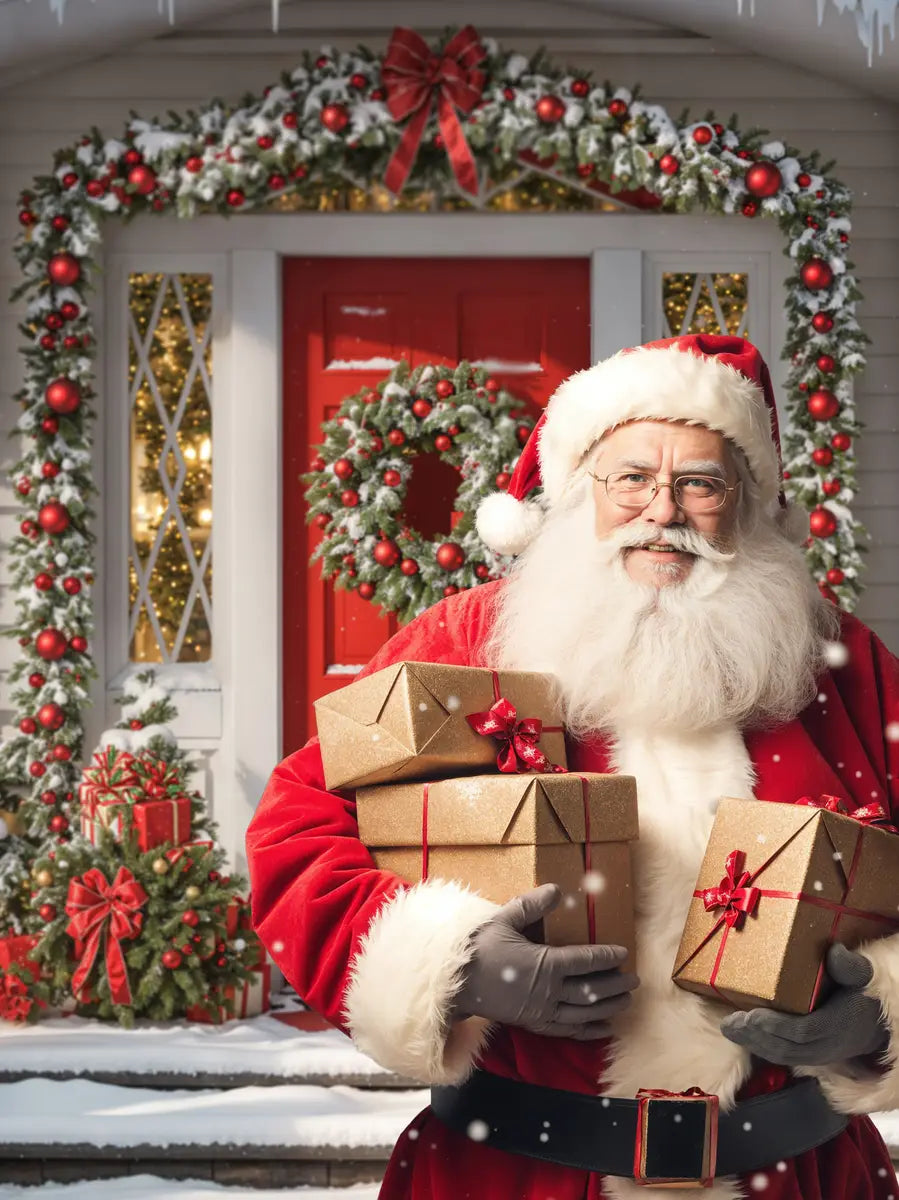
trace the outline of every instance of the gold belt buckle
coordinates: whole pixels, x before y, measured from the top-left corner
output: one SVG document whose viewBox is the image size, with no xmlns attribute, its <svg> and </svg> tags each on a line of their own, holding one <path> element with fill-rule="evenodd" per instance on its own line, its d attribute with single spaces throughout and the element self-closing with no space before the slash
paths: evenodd
<svg viewBox="0 0 899 1200">
<path fill-rule="evenodd" d="M 637 1184 L 668 1188 L 711 1187 L 714 1181 L 717 1159 L 719 1098 L 694 1087 L 680 1094 L 656 1089 L 641 1089 L 637 1094 L 638 1108 L 634 1163 L 634 1179 Z M 665 1158 L 670 1156 L 672 1146 L 680 1157 L 684 1174 L 663 1174 L 660 1169 Z"/>
</svg>

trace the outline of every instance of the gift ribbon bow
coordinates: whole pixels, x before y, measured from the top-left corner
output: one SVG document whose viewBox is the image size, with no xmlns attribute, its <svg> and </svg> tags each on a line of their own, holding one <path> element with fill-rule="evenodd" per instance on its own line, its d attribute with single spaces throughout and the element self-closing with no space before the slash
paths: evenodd
<svg viewBox="0 0 899 1200">
<path fill-rule="evenodd" d="M 760 888 L 749 886 L 752 876 L 745 868 L 745 852 L 733 849 L 727 857 L 725 865 L 725 874 L 718 887 L 703 890 L 699 893 L 707 912 L 720 908 L 724 908 L 723 919 L 730 928 L 741 924 L 747 915 L 753 913 L 758 904 L 761 894 Z"/>
<path fill-rule="evenodd" d="M 90 868 L 81 879 L 75 878 L 70 883 L 65 912 L 71 919 L 66 932 L 71 937 L 85 943 L 83 956 L 72 980 L 72 988 L 76 999 L 80 997 L 98 955 L 101 941 L 105 939 L 105 962 L 112 1000 L 115 1004 L 130 1004 L 132 999 L 121 941 L 135 939 L 141 931 L 143 916 L 139 909 L 148 899 L 147 893 L 129 870 L 121 866 L 111 886 L 98 868 Z"/>
<path fill-rule="evenodd" d="M 183 792 L 183 783 L 180 771 L 172 764 L 159 759 L 141 758 L 136 761 L 136 768 L 139 781 L 147 797 L 154 800 L 169 798 L 173 792 L 179 795 Z"/>
<path fill-rule="evenodd" d="M 899 833 L 899 828 L 889 823 L 889 814 L 880 803 L 875 802 L 859 807 L 848 813 L 843 810 L 841 798 L 831 795 L 823 794 L 817 799 L 810 796 L 804 796 L 798 800 L 797 804 L 825 810 L 843 815 L 847 815 L 858 821 L 863 825 L 879 827 L 888 832 Z"/>
<path fill-rule="evenodd" d="M 95 753 L 91 765 L 83 770 L 83 781 L 79 790 L 80 803 L 90 815 L 94 815 L 96 807 L 102 800 L 125 803 L 131 798 L 124 793 L 140 784 L 135 769 L 135 757 L 128 752 L 108 746 L 105 751 Z"/>
<path fill-rule="evenodd" d="M 469 114 L 481 98 L 487 75 L 478 65 L 487 57 L 475 29 L 469 24 L 458 32 L 439 55 L 431 52 L 425 41 L 413 30 L 401 26 L 395 29 L 382 65 L 381 76 L 387 95 L 387 107 L 396 122 L 411 118 L 389 163 L 384 178 L 386 187 L 396 195 L 401 191 L 411 169 L 436 98 L 439 127 L 453 171 L 461 188 L 476 196 L 478 192 L 477 172 L 473 156 L 464 134 L 457 112 Z"/>
<path fill-rule="evenodd" d="M 542 721 L 537 718 L 517 718 L 517 710 L 508 699 L 500 697 L 488 710 L 467 716 L 466 720 L 474 731 L 482 736 L 495 738 L 501 744 L 497 756 L 497 765 L 502 773 L 511 773 L 533 770 L 545 771 L 552 766 L 537 744 L 542 733 Z"/>
</svg>

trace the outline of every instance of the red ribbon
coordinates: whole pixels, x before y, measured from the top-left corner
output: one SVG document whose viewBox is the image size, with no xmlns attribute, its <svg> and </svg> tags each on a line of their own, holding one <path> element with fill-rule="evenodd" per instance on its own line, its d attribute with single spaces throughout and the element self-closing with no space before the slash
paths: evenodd
<svg viewBox="0 0 899 1200">
<path fill-rule="evenodd" d="M 139 910 L 148 898 L 147 893 L 129 870 L 121 866 L 111 886 L 98 868 L 90 868 L 81 879 L 75 878 L 70 883 L 65 912 L 71 919 L 66 932 L 71 937 L 85 943 L 83 956 L 72 980 L 72 988 L 76 999 L 80 997 L 98 955 L 101 941 L 105 939 L 105 962 L 112 1000 L 115 1004 L 130 1004 L 132 999 L 121 941 L 137 938 L 141 930 L 143 915 Z"/>
<path fill-rule="evenodd" d="M 413 30 L 401 26 L 395 29 L 382 65 L 381 76 L 387 95 L 387 107 L 396 122 L 411 119 L 388 165 L 384 179 L 386 187 L 396 195 L 401 191 L 412 167 L 436 98 L 439 127 L 453 171 L 461 188 L 476 196 L 478 192 L 477 169 L 457 113 L 469 114 L 481 99 L 487 74 L 478 67 L 487 55 L 474 28 L 469 25 L 461 29 L 438 55 L 431 52 L 426 42 Z"/>
<path fill-rule="evenodd" d="M 592 868 L 591 833 L 589 802 L 589 782 L 584 775 L 578 777 L 581 781 L 585 823 L 585 846 L 584 851 L 585 875 L 590 875 Z M 595 928 L 595 894 L 588 885 L 585 889 L 587 898 L 588 936 L 590 945 L 596 942 Z"/>
<path fill-rule="evenodd" d="M 429 861 L 428 822 L 429 792 L 430 784 L 426 782 L 423 786 L 422 809 L 422 869 L 421 876 L 423 881 L 428 878 Z"/>
</svg>

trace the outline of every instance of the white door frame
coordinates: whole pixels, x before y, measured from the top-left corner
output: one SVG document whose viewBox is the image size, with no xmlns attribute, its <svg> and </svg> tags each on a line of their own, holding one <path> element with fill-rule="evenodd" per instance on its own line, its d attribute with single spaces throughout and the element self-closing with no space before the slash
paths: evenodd
<svg viewBox="0 0 899 1200">
<path fill-rule="evenodd" d="M 215 270 L 216 342 L 213 346 L 213 562 L 214 660 L 197 685 L 197 667 L 172 667 L 165 673 L 183 712 L 196 714 L 179 728 L 188 745 L 211 750 L 212 810 L 234 867 L 244 868 L 243 833 L 280 753 L 282 669 L 281 616 L 282 514 L 281 441 L 281 258 L 285 256 L 452 257 L 583 257 L 591 260 L 591 353 L 594 360 L 658 334 L 646 327 L 645 286 L 653 270 L 753 270 L 762 286 L 751 290 L 750 331 L 771 368 L 776 386 L 784 380 L 778 357 L 787 331 L 782 296 L 786 273 L 782 237 L 773 222 L 704 215 L 612 214 L 301 214 L 205 216 L 188 221 L 167 217 L 106 224 L 104 247 L 106 274 L 106 330 L 119 331 L 129 270 Z M 111 424 L 105 456 L 107 483 L 119 489 L 100 499 L 105 525 L 98 550 L 98 572 L 125 574 L 121 534 L 127 494 L 122 489 L 125 415 L 119 413 L 125 365 L 125 341 L 118 333 L 103 351 L 107 366 L 104 409 Z M 100 681 L 95 736 L 110 713 L 106 693 L 122 682 L 121 664 L 109 656 L 107 679 Z M 113 583 L 106 603 L 125 593 Z M 119 616 L 106 611 L 113 630 Z"/>
</svg>

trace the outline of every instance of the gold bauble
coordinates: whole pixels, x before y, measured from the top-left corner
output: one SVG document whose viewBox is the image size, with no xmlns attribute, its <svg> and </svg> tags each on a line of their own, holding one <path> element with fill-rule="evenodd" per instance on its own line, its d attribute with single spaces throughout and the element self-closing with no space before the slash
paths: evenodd
<svg viewBox="0 0 899 1200">
<path fill-rule="evenodd" d="M 37 884 L 41 887 L 48 887 L 52 885 L 54 878 L 51 872 L 45 868 L 37 871 L 34 877 Z"/>
<path fill-rule="evenodd" d="M 153 861 L 152 866 L 152 870 L 159 876 L 165 875 L 169 869 L 169 864 L 165 858 L 160 857 Z"/>
<path fill-rule="evenodd" d="M 194 885 L 190 885 L 185 890 L 185 898 L 192 900 L 199 898 L 201 894 L 201 889 Z"/>
</svg>

